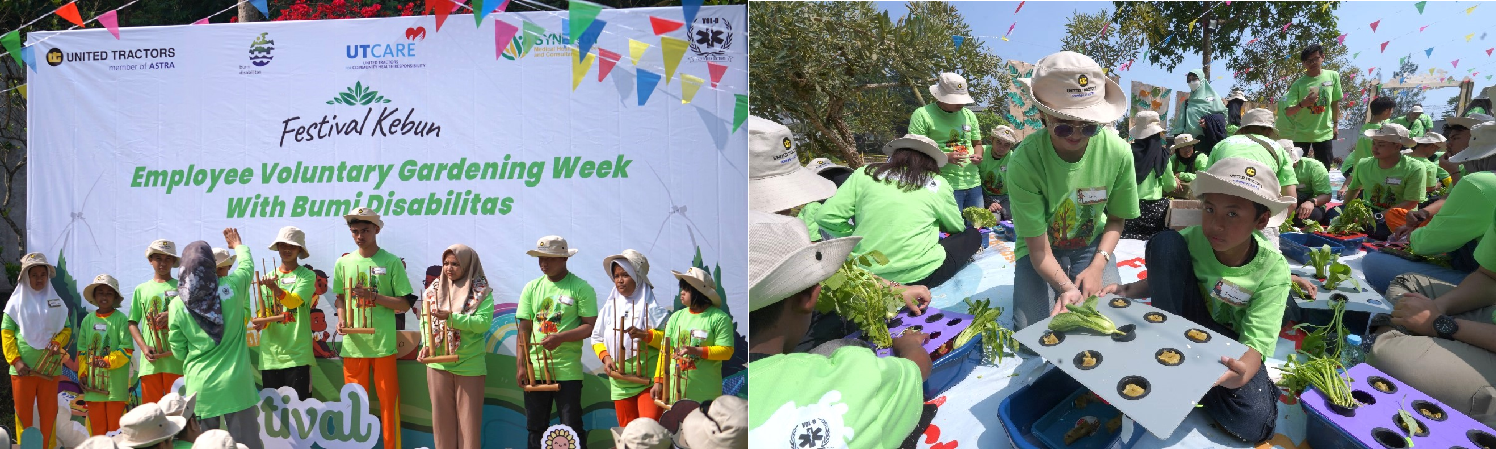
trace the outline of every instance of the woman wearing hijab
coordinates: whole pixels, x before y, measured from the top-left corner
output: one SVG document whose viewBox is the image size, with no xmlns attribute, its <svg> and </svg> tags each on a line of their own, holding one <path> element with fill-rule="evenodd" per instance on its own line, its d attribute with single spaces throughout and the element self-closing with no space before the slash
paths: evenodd
<svg viewBox="0 0 1496 449">
<path fill-rule="evenodd" d="M 1226 97 L 1227 119 L 1226 135 L 1231 135 L 1235 133 L 1241 125 L 1242 113 L 1243 115 L 1246 100 L 1245 93 L 1239 89 L 1233 89 L 1230 94 Z"/>
<path fill-rule="evenodd" d="M 1205 78 L 1202 70 L 1197 69 L 1188 73 L 1186 78 L 1190 88 L 1189 96 L 1176 116 L 1176 120 L 1171 128 L 1172 134 L 1190 134 L 1200 139 L 1204 145 L 1197 148 L 1209 155 L 1215 144 L 1229 135 L 1226 117 L 1227 108 Z"/>
<path fill-rule="evenodd" d="M 605 271 L 613 282 L 613 287 L 606 299 L 599 304 L 599 312 L 590 341 L 595 352 L 608 371 L 649 379 L 658 359 L 658 350 L 650 350 L 646 339 L 637 339 L 628 331 L 638 331 L 641 336 L 652 330 L 662 330 L 671 311 L 655 299 L 652 283 L 648 279 L 649 263 L 643 254 L 628 248 L 619 254 L 607 257 L 603 262 Z M 610 377 L 610 389 L 619 425 L 624 427 L 637 418 L 659 419 L 661 412 L 649 391 L 650 383 L 640 384 Z"/>
<path fill-rule="evenodd" d="M 430 316 L 422 316 L 422 328 L 429 326 L 435 336 L 449 335 L 449 330 L 456 330 L 456 342 L 424 341 L 418 360 L 427 363 L 428 390 L 432 407 L 432 421 L 436 449 L 476 449 L 481 447 L 482 415 L 486 370 L 484 333 L 489 330 L 494 314 L 493 298 L 479 257 L 473 249 L 463 244 L 454 244 L 442 253 L 442 276 L 427 288 L 422 297 L 430 311 Z M 426 362 L 425 358 L 431 356 L 433 344 L 455 346 L 458 361 L 443 363 Z"/>
<path fill-rule="evenodd" d="M 1129 134 L 1134 137 L 1132 149 L 1140 217 L 1125 221 L 1122 238 L 1146 240 L 1165 228 L 1165 219 L 1169 206 L 1169 200 L 1163 196 L 1178 189 L 1179 183 L 1169 165 L 1169 153 L 1165 148 L 1163 128 L 1157 112 L 1145 109 L 1134 117 Z"/>
<path fill-rule="evenodd" d="M 18 284 L 5 307 L 3 320 L 0 320 L 0 335 L 3 339 L 3 351 L 10 370 L 13 399 L 23 429 L 34 425 L 33 406 L 42 417 L 40 425 L 44 441 L 51 441 L 54 430 L 57 407 L 58 382 L 55 377 L 42 375 L 32 371 L 41 363 L 44 355 L 63 351 L 71 337 L 72 330 L 68 325 L 68 309 L 53 288 L 50 281 L 55 275 L 55 269 L 42 253 L 31 253 L 23 257 Z"/>
<path fill-rule="evenodd" d="M 221 278 L 217 275 L 217 262 L 210 246 L 205 241 L 195 241 L 183 249 L 177 296 L 183 300 L 171 302 L 168 309 L 170 335 L 168 339 L 172 352 L 183 358 L 186 393 L 206 399 L 197 402 L 193 410 L 204 430 L 219 429 L 228 431 L 237 440 L 252 449 L 262 448 L 256 405 L 259 399 L 246 338 L 247 304 L 253 272 L 252 256 L 248 247 L 241 243 L 237 230 L 231 228 L 224 231 L 226 244 L 235 250 L 240 265 L 228 275 Z"/>
</svg>

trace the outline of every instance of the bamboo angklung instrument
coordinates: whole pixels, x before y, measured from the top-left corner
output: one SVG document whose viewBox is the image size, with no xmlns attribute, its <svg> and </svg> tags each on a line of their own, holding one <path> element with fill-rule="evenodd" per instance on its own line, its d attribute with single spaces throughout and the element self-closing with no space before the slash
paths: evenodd
<svg viewBox="0 0 1496 449">
<path fill-rule="evenodd" d="M 643 368 L 644 353 L 639 344 L 641 340 L 633 338 L 632 345 L 625 346 L 625 340 L 629 336 L 628 331 L 635 327 L 629 312 L 615 307 L 613 324 L 614 328 L 613 336 L 616 343 L 614 347 L 618 353 L 613 355 L 614 365 L 618 371 L 609 371 L 608 375 L 613 379 L 643 385 L 651 384 L 649 380 L 642 372 Z M 629 358 L 630 349 L 632 349 L 633 357 Z"/>
<path fill-rule="evenodd" d="M 554 378 L 553 361 L 551 351 L 545 349 L 541 343 L 529 343 L 530 347 L 525 349 L 523 358 L 527 368 L 527 382 L 523 389 L 530 392 L 549 391 L 559 391 L 560 385 Z M 534 348 L 539 348 L 538 360 L 532 361 L 530 348 Z M 535 377 L 539 369 L 541 376 L 539 380 Z"/>
<path fill-rule="evenodd" d="M 339 317 L 339 324 L 344 334 L 372 334 L 376 332 L 372 327 L 371 311 L 366 303 L 371 303 L 368 299 L 355 297 L 354 293 L 355 289 L 362 288 L 368 285 L 368 276 L 372 276 L 372 267 L 368 272 L 349 277 L 345 286 L 345 317 Z"/>
<path fill-rule="evenodd" d="M 443 288 L 439 279 L 437 285 L 437 294 L 430 300 L 422 302 L 422 329 L 424 340 L 430 354 L 421 361 L 425 363 L 451 363 L 459 360 L 456 344 L 458 336 L 456 331 L 448 326 L 445 319 L 439 319 L 430 313 L 438 307 L 436 301 L 443 297 Z"/>
<path fill-rule="evenodd" d="M 82 387 L 85 393 L 89 392 L 108 395 L 109 370 L 95 365 L 98 361 L 106 359 L 109 349 L 108 347 L 100 348 L 100 337 L 92 342 L 79 359 L 80 373 L 86 369 L 86 377 L 80 374 L 83 379 Z"/>
<path fill-rule="evenodd" d="M 663 371 L 660 376 L 663 398 L 654 398 L 656 405 L 667 411 L 684 396 L 684 381 L 679 365 L 680 361 L 675 354 L 679 346 L 674 339 L 667 333 L 663 338 L 660 355 L 663 359 Z"/>
<path fill-rule="evenodd" d="M 265 287 L 259 284 L 265 280 L 272 279 L 269 275 L 271 265 L 265 265 L 263 258 L 261 266 L 267 267 L 267 271 L 263 274 L 257 270 L 254 274 L 254 281 L 252 285 L 252 292 L 250 300 L 254 303 L 255 316 L 251 321 L 256 324 L 263 324 L 277 322 L 282 322 L 286 320 L 286 314 L 280 312 L 281 307 L 279 301 L 275 299 L 273 294 L 268 294 Z"/>
<path fill-rule="evenodd" d="M 169 331 L 165 326 L 157 327 L 155 320 L 155 316 L 164 312 L 162 297 L 153 297 L 148 312 L 147 324 L 153 338 L 151 345 L 152 352 L 155 352 L 159 358 L 164 357 L 169 357 L 173 355 L 169 347 L 167 342 Z"/>
</svg>

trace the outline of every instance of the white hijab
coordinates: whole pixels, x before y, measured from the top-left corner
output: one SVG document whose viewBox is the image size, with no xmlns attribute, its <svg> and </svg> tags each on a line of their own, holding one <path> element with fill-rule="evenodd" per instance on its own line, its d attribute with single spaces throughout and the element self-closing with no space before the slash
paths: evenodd
<svg viewBox="0 0 1496 449">
<path fill-rule="evenodd" d="M 592 337 L 592 342 L 605 344 L 607 351 L 617 360 L 633 359 L 636 355 L 633 346 L 634 338 L 625 333 L 620 341 L 616 330 L 637 327 L 641 329 L 659 329 L 663 327 L 671 311 L 660 305 L 653 294 L 652 287 L 643 282 L 630 262 L 625 259 L 618 259 L 613 263 L 623 268 L 628 275 L 637 282 L 632 295 L 627 296 L 621 295 L 615 284 L 599 310 L 598 321 L 600 325 L 595 327 Z M 620 315 L 624 317 L 621 321 L 617 319 Z"/>
<path fill-rule="evenodd" d="M 68 317 L 67 307 L 53 288 L 49 278 L 42 290 L 33 290 L 30 285 L 27 273 L 22 272 L 17 286 L 4 309 L 4 313 L 16 322 L 21 334 L 29 346 L 42 351 L 65 325 Z M 45 267 L 45 265 L 34 265 L 34 267 Z"/>
</svg>

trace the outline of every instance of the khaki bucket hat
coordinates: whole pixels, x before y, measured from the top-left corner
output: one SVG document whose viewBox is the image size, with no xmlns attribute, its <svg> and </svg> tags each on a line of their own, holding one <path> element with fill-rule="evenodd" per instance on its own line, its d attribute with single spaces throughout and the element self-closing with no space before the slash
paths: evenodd
<svg viewBox="0 0 1496 449">
<path fill-rule="evenodd" d="M 117 295 L 122 297 L 122 292 L 120 291 L 118 282 L 113 276 L 106 274 L 99 274 L 94 278 L 92 282 L 83 289 L 83 295 L 88 302 L 94 303 L 93 295 L 98 286 L 107 286 L 113 289 Z"/>
<path fill-rule="evenodd" d="M 929 91 L 936 100 L 942 103 L 963 105 L 970 104 L 975 102 L 968 92 L 968 85 L 966 79 L 959 74 L 946 72 L 940 74 L 935 84 L 929 87 Z"/>
<path fill-rule="evenodd" d="M 825 280 L 835 273 L 862 238 L 857 236 L 833 239 L 812 243 L 805 225 L 797 218 L 759 212 L 749 211 L 749 264 L 748 279 L 750 287 L 749 308 L 753 311 L 781 301 Z"/>
<path fill-rule="evenodd" d="M 682 422 L 674 440 L 676 446 L 687 449 L 735 449 L 748 447 L 748 408 L 747 401 L 736 396 L 724 395 L 713 400 L 703 408 L 698 408 L 687 415 Z"/>
<path fill-rule="evenodd" d="M 1364 136 L 1375 141 L 1386 141 L 1396 143 L 1403 147 L 1409 147 L 1417 144 L 1409 135 L 1408 129 L 1396 123 L 1388 123 L 1377 129 L 1367 130 L 1363 132 Z"/>
<path fill-rule="evenodd" d="M 120 419 L 120 433 L 113 438 L 119 446 L 130 447 L 147 447 L 172 438 L 183 429 L 186 423 L 186 418 L 166 415 L 158 404 L 153 402 L 148 402 L 137 407 L 124 414 Z"/>
<path fill-rule="evenodd" d="M 161 239 L 151 242 L 146 252 L 147 259 L 153 254 L 161 254 L 173 257 L 177 259 L 172 267 L 180 267 L 180 258 L 176 253 L 176 245 L 172 241 Z"/>
<path fill-rule="evenodd" d="M 1016 132 L 1011 126 L 1005 125 L 995 125 L 989 133 L 994 139 L 1005 142 L 1010 144 L 1014 144 L 1018 143 Z"/>
<path fill-rule="evenodd" d="M 300 249 L 298 258 L 303 259 L 309 258 L 309 254 L 306 248 L 305 241 L 305 233 L 301 230 L 293 226 L 287 226 L 280 229 L 275 240 L 269 245 L 268 249 L 273 250 L 277 250 L 277 244 L 284 243 L 294 245 Z"/>
<path fill-rule="evenodd" d="M 1489 122 L 1496 121 L 1491 115 L 1475 113 L 1471 113 L 1463 117 L 1453 117 L 1444 120 L 1446 124 L 1451 125 L 1462 126 L 1468 128 L 1472 128 L 1479 124 Z"/>
<path fill-rule="evenodd" d="M 885 155 L 892 156 L 894 152 L 900 149 L 908 149 L 918 151 L 932 158 L 936 161 L 937 167 L 942 167 L 948 163 L 948 157 L 933 140 L 923 135 L 913 134 L 907 134 L 902 137 L 889 142 L 882 147 L 882 151 Z"/>
<path fill-rule="evenodd" d="M 17 280 L 23 284 L 30 268 L 37 266 L 47 266 L 47 278 L 52 279 L 56 274 L 55 266 L 51 265 L 44 254 L 39 253 L 29 253 L 22 257 L 20 275 Z"/>
<path fill-rule="evenodd" d="M 372 209 L 365 207 L 355 208 L 350 214 L 342 216 L 346 222 L 350 223 L 355 220 L 362 220 L 371 222 L 378 228 L 382 230 L 384 226 L 384 224 L 379 214 L 378 214 Z"/>
<path fill-rule="evenodd" d="M 237 254 L 234 252 L 224 248 L 215 247 L 211 249 L 214 256 L 216 267 L 220 268 L 228 266 L 232 266 L 237 259 Z"/>
<path fill-rule="evenodd" d="M 672 441 L 670 432 L 654 419 L 641 417 L 632 421 L 625 427 L 612 427 L 611 432 L 618 449 L 670 449 Z"/>
<path fill-rule="evenodd" d="M 1184 133 L 1182 134 L 1178 134 L 1175 138 L 1174 143 L 1171 147 L 1171 149 L 1178 150 L 1177 149 L 1198 144 L 1200 141 L 1190 134 Z"/>
<path fill-rule="evenodd" d="M 574 249 L 570 249 L 566 240 L 559 236 L 552 235 L 540 238 L 537 243 L 536 248 L 527 252 L 528 255 L 536 257 L 557 257 L 568 258 L 575 255 L 579 250 Z"/>
<path fill-rule="evenodd" d="M 1129 131 L 1129 135 L 1134 139 L 1149 137 L 1164 132 L 1159 115 L 1156 111 L 1146 110 L 1138 113 L 1133 117 Z"/>
<path fill-rule="evenodd" d="M 1462 163 L 1474 160 L 1484 159 L 1496 155 L 1496 123 L 1484 123 L 1471 128 L 1471 136 L 1469 146 L 1459 153 L 1448 157 L 1449 162 Z"/>
<path fill-rule="evenodd" d="M 1126 94 L 1118 84 L 1105 75 L 1104 71 L 1091 57 L 1075 52 L 1063 51 L 1041 58 L 1034 68 L 1032 77 L 1017 79 L 1027 90 L 1028 96 L 1033 99 L 1040 110 L 1059 119 L 1097 123 L 1112 123 L 1124 116 L 1128 108 Z"/>
<path fill-rule="evenodd" d="M 710 274 L 703 269 L 696 267 L 691 267 L 687 272 L 683 273 L 672 270 L 674 277 L 684 281 L 703 294 L 708 297 L 715 306 L 722 307 L 722 301 L 716 290 L 716 285 Z"/>
<path fill-rule="evenodd" d="M 632 249 L 626 249 L 619 254 L 610 256 L 604 259 L 603 263 L 607 279 L 611 279 L 613 275 L 613 265 L 615 261 L 621 260 L 625 260 L 633 267 L 635 272 L 641 279 L 635 279 L 636 283 L 653 287 L 652 282 L 648 279 L 649 263 L 646 257 L 641 253 Z"/>
<path fill-rule="evenodd" d="M 1220 193 L 1244 198 L 1267 207 L 1274 217 L 1296 203 L 1295 198 L 1280 195 L 1281 187 L 1278 182 L 1274 171 L 1266 165 L 1251 159 L 1233 157 L 1220 160 L 1205 171 L 1200 173 L 1191 185 L 1197 199 L 1209 193 Z"/>
<path fill-rule="evenodd" d="M 782 124 L 755 116 L 750 116 L 748 121 L 749 135 L 749 209 L 773 213 L 829 198 L 836 193 L 836 184 L 806 169 L 799 164 L 797 147 L 789 129 Z"/>
<path fill-rule="evenodd" d="M 219 429 L 212 429 L 202 433 L 192 445 L 192 449 L 249 449 L 246 445 L 241 443 L 237 443 L 231 435 L 227 431 Z"/>
</svg>

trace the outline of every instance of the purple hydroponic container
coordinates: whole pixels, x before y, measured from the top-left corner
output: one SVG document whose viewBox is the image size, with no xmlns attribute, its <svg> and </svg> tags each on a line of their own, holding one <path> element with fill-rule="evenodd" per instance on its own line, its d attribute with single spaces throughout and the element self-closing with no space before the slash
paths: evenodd
<svg viewBox="0 0 1496 449">
<path fill-rule="evenodd" d="M 1354 396 L 1361 405 L 1353 410 L 1353 417 L 1338 413 L 1318 390 L 1310 388 L 1301 395 L 1301 403 L 1308 417 L 1307 442 L 1309 446 L 1318 449 L 1364 448 L 1373 449 L 1438 448 L 1463 448 L 1467 449 L 1496 448 L 1496 432 L 1471 418 L 1399 381 L 1367 364 L 1363 363 L 1349 369 L 1345 375 L 1353 380 L 1350 385 Z M 1413 445 L 1409 445 L 1407 431 L 1398 420 L 1398 409 L 1406 410 L 1413 415 L 1420 431 L 1411 436 Z"/>
<path fill-rule="evenodd" d="M 899 311 L 897 315 L 888 322 L 890 333 L 896 338 L 907 329 L 919 330 L 930 338 L 923 346 L 930 355 L 932 362 L 954 350 L 953 344 L 956 336 L 970 326 L 974 316 L 932 308 L 928 308 L 924 313 L 918 316 L 911 315 L 909 310 L 906 308 Z M 880 357 L 891 356 L 891 348 L 876 349 L 876 354 Z M 861 338 L 862 331 L 851 334 L 850 338 Z"/>
</svg>

